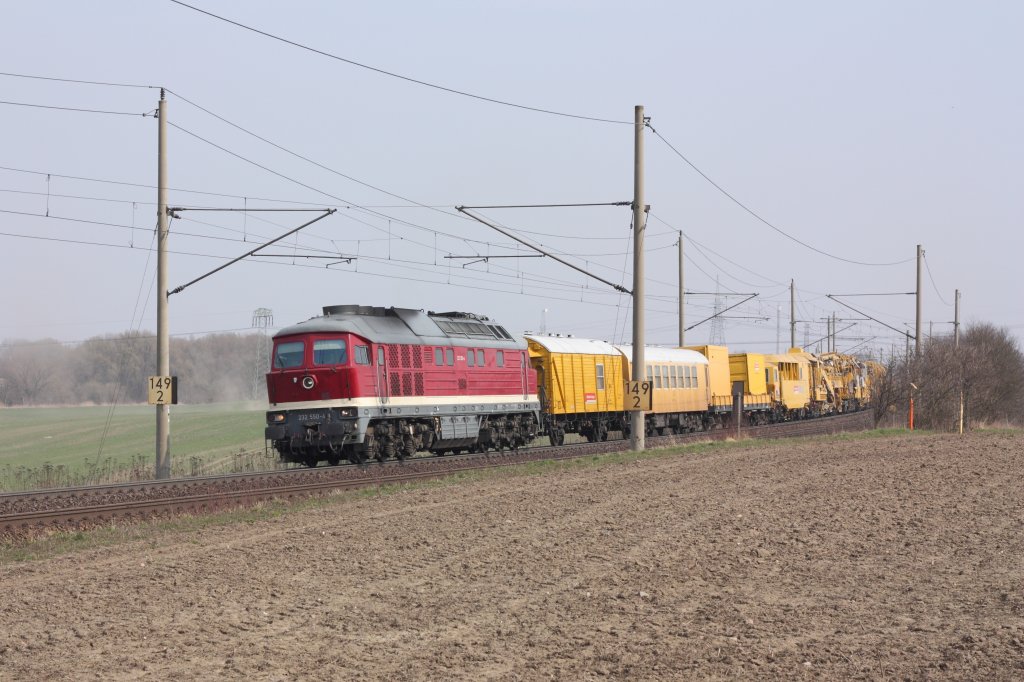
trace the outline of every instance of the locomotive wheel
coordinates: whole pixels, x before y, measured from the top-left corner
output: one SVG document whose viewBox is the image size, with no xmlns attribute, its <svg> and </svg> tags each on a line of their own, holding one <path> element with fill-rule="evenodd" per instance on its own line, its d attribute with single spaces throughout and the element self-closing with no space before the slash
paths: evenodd
<svg viewBox="0 0 1024 682">
<path fill-rule="evenodd" d="M 319 463 L 319 455 L 315 453 L 304 455 L 303 462 L 307 467 L 312 468 L 316 468 Z"/>
<path fill-rule="evenodd" d="M 339 466 L 341 459 L 340 453 L 330 453 L 327 458 L 328 464 L 331 466 Z"/>
<path fill-rule="evenodd" d="M 551 433 L 550 438 L 552 445 L 559 446 L 564 445 L 565 436 L 565 432 L 561 429 L 556 429 Z"/>
</svg>

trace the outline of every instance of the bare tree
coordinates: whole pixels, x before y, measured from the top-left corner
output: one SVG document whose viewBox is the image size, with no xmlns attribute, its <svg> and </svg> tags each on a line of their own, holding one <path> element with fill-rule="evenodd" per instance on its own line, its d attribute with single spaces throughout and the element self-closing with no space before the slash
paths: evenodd
<svg viewBox="0 0 1024 682">
<path fill-rule="evenodd" d="M 906 410 L 912 394 L 915 402 L 915 423 L 923 427 L 941 430 L 955 430 L 959 421 L 960 395 L 963 391 L 965 425 L 997 421 L 1001 422 L 1024 423 L 1024 356 L 1008 331 L 989 324 L 978 324 L 969 327 L 961 337 L 960 348 L 956 347 L 951 337 L 933 338 L 926 342 L 919 356 L 894 358 L 889 364 L 885 376 L 874 383 L 872 390 L 876 423 L 881 423 L 886 416 Z"/>
</svg>

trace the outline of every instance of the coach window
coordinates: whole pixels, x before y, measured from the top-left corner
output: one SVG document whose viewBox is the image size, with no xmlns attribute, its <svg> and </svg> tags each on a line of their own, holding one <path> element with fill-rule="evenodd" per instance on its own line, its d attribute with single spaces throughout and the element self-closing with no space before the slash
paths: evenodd
<svg viewBox="0 0 1024 682">
<path fill-rule="evenodd" d="M 314 365 L 333 365 L 346 364 L 347 360 L 346 345 L 346 341 L 339 339 L 320 339 L 313 342 L 313 359 Z"/>
<path fill-rule="evenodd" d="M 504 367 L 504 356 L 502 350 L 497 350 L 495 355 L 496 363 L 496 367 Z"/>
<path fill-rule="evenodd" d="M 472 349 L 466 349 L 466 361 L 468 367 L 475 367 L 475 351 Z"/>
<path fill-rule="evenodd" d="M 658 389 L 662 388 L 662 381 L 661 366 L 653 366 L 654 388 Z"/>
<path fill-rule="evenodd" d="M 476 362 L 477 366 L 484 367 L 485 365 L 485 351 L 479 348 L 476 352 Z"/>
<path fill-rule="evenodd" d="M 280 369 L 299 367 L 302 366 L 304 357 L 304 344 L 302 341 L 278 343 L 274 353 L 274 367 Z"/>
<path fill-rule="evenodd" d="M 597 390 L 605 390 L 605 385 L 604 366 L 601 362 L 596 365 L 596 386 Z"/>
<path fill-rule="evenodd" d="M 670 388 L 679 388 L 679 383 L 678 378 L 679 366 L 671 365 L 669 368 L 669 376 Z"/>
<path fill-rule="evenodd" d="M 371 358 L 368 346 L 362 345 L 357 345 L 355 348 L 355 361 L 357 365 L 371 365 Z"/>
<path fill-rule="evenodd" d="M 449 367 L 454 365 L 454 349 L 450 348 L 445 349 L 446 359 L 446 363 Z"/>
</svg>

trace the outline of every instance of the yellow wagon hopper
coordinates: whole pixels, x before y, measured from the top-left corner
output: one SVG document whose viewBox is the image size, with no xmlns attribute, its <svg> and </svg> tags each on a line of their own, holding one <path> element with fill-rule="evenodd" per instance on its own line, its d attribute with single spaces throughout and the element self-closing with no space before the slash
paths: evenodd
<svg viewBox="0 0 1024 682">
<path fill-rule="evenodd" d="M 709 361 L 704 355 L 696 351 L 678 348 L 646 347 L 644 351 L 645 368 L 644 377 L 653 384 L 652 410 L 646 414 L 646 432 L 666 435 L 709 429 L 713 423 L 708 411 L 711 395 L 709 384 Z M 632 346 L 616 346 L 623 356 L 623 383 L 632 377 Z"/>
<path fill-rule="evenodd" d="M 624 375 L 622 355 L 615 347 L 603 341 L 579 338 L 526 335 L 531 364 L 537 372 L 538 391 L 546 430 L 553 445 L 563 444 L 565 433 L 578 433 L 591 441 L 606 440 L 610 431 L 623 431 L 625 419 L 623 409 Z"/>
<path fill-rule="evenodd" d="M 774 404 L 773 397 L 769 391 L 768 385 L 775 368 L 768 365 L 765 355 L 756 353 L 738 353 L 729 355 L 730 380 L 733 394 L 743 393 L 743 410 L 747 417 L 747 421 L 752 424 L 764 424 L 769 422 Z"/>
</svg>

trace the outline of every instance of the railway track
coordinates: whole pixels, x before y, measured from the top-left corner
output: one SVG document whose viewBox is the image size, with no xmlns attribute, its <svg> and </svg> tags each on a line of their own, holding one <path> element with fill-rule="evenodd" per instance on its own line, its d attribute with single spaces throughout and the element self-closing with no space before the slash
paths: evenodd
<svg viewBox="0 0 1024 682">
<path fill-rule="evenodd" d="M 202 514 L 276 499 L 283 500 L 326 494 L 334 491 L 386 486 L 444 477 L 467 472 L 544 460 L 562 460 L 630 450 L 628 439 L 454 456 L 415 458 L 405 461 L 359 467 L 348 465 L 310 469 L 298 469 L 230 475 L 0 494 L 0 536 L 29 536 L 47 528 L 79 528 L 98 525 L 115 520 L 192 513 Z M 873 422 L 869 410 L 855 413 L 797 422 L 742 428 L 741 438 L 778 438 L 831 434 L 872 428 Z M 646 438 L 648 447 L 657 448 L 703 441 L 737 438 L 735 429 Z"/>
</svg>

